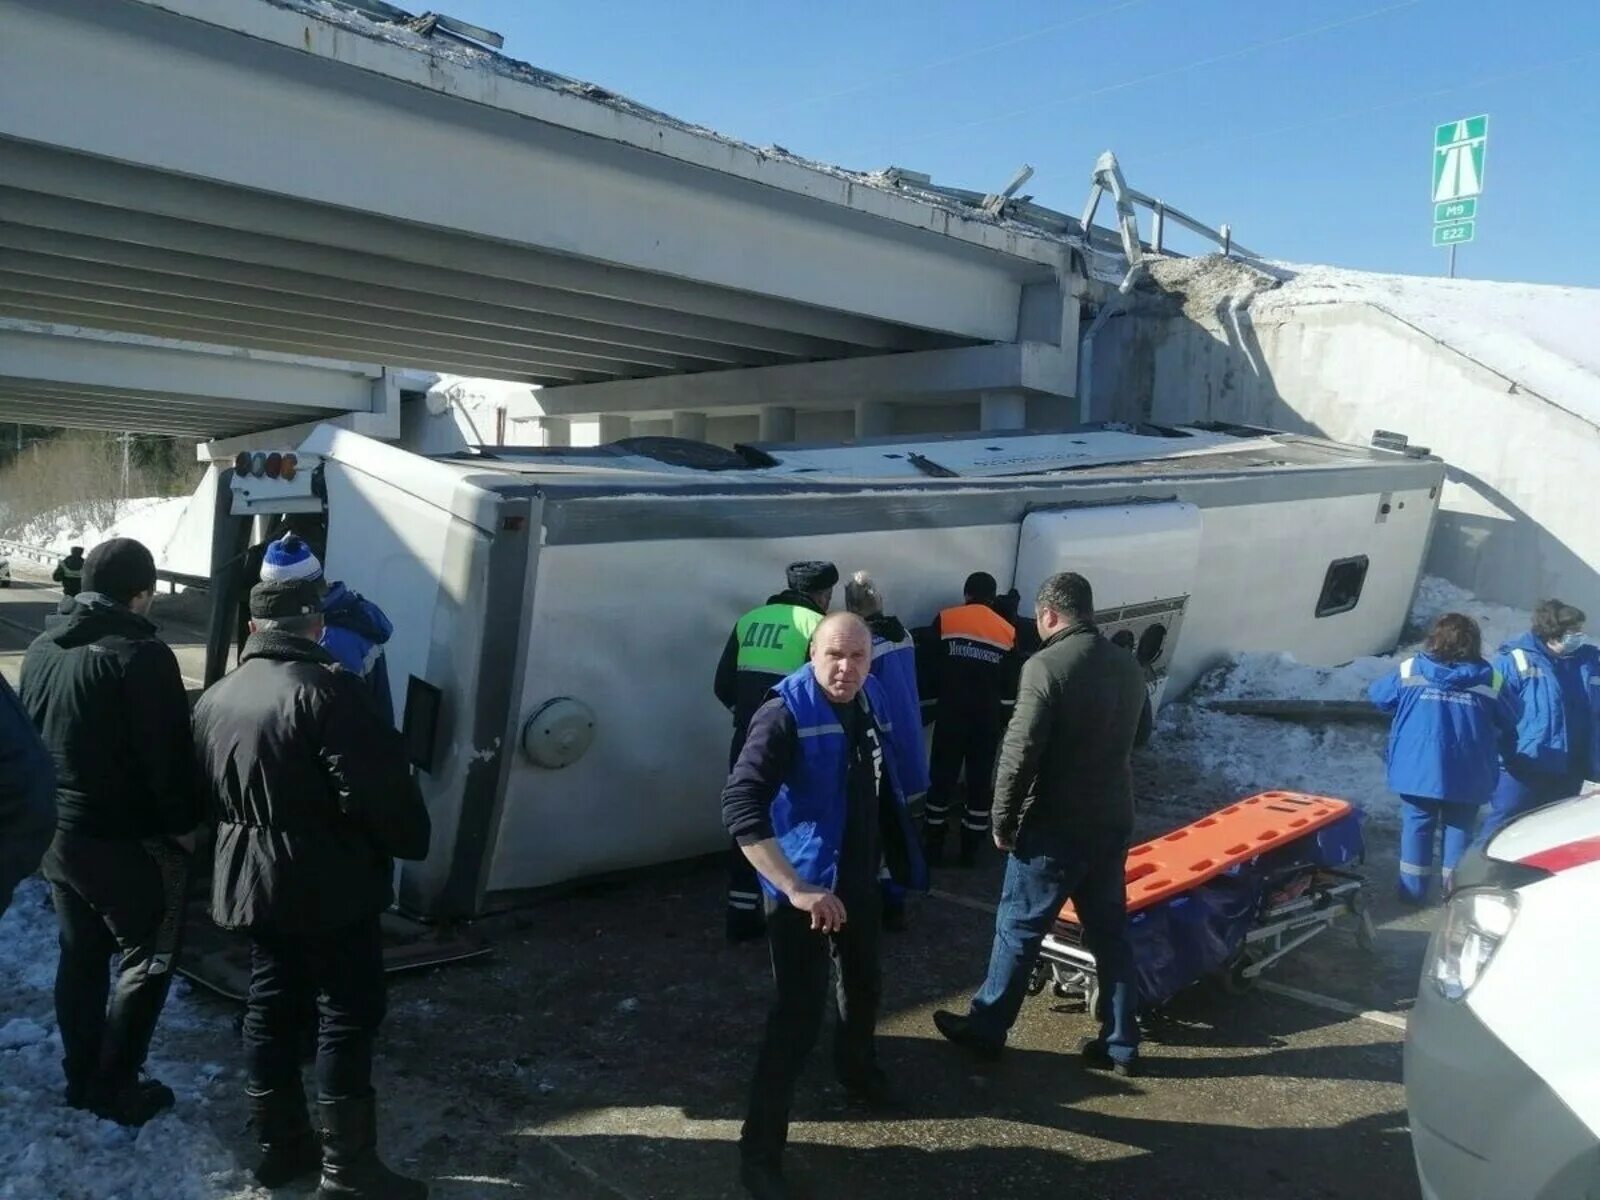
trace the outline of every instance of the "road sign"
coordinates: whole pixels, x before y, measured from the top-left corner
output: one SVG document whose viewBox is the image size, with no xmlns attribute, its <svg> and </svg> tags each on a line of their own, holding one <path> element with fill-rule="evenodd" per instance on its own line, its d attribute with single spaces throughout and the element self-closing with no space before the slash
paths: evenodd
<svg viewBox="0 0 1600 1200">
<path fill-rule="evenodd" d="M 1487 114 L 1438 125 L 1435 131 L 1433 158 L 1433 183 L 1432 198 L 1436 204 L 1478 196 L 1482 192 L 1487 135 Z"/>
<path fill-rule="evenodd" d="M 1433 234 L 1433 246 L 1437 247 L 1458 245 L 1473 241 L 1475 233 L 1475 220 L 1464 220 L 1451 223 L 1434 225 Z"/>
<path fill-rule="evenodd" d="M 1434 220 L 1436 224 L 1474 218 L 1476 214 L 1477 198 L 1468 199 L 1439 203 L 1434 205 Z"/>
</svg>

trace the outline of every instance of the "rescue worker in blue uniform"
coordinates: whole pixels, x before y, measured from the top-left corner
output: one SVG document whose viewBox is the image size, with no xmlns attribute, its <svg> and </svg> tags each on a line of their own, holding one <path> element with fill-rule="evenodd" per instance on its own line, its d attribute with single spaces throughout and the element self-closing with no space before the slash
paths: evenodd
<svg viewBox="0 0 1600 1200">
<path fill-rule="evenodd" d="M 784 1200 L 792 1194 L 781 1170 L 795 1085 L 819 1033 L 829 992 L 830 960 L 838 973 L 833 1063 L 837 1079 L 853 1101 L 874 1108 L 897 1108 L 898 1100 L 875 1056 L 875 1027 L 881 993 L 877 868 L 881 859 L 904 887 L 926 888 L 926 874 L 898 769 L 907 751 L 897 743 L 913 731 L 899 728 L 884 688 L 870 674 L 872 641 L 859 617 L 840 612 L 825 619 L 813 633 L 809 662 L 780 682 L 751 720 L 746 739 L 723 792 L 724 824 L 760 875 L 776 994 L 765 1029 L 740 1138 L 741 1182 L 755 1200 Z"/>
<path fill-rule="evenodd" d="M 1472 840 L 1479 808 L 1490 799 L 1498 779 L 1500 747 L 1515 738 L 1517 707 L 1499 672 L 1483 659 L 1480 628 L 1469 616 L 1448 612 L 1436 620 L 1420 653 L 1402 660 L 1396 671 L 1372 683 L 1368 696 L 1378 708 L 1394 714 L 1388 745 L 1388 786 L 1402 798 L 1402 822 L 1398 890 L 1400 901 L 1417 906 L 1426 902 L 1437 840 L 1442 826 L 1442 896 L 1450 892 L 1454 870 Z"/>
<path fill-rule="evenodd" d="M 1585 612 L 1553 598 L 1536 606 L 1529 632 L 1502 646 L 1494 662 L 1521 707 L 1514 751 L 1503 756 L 1499 779 L 1480 836 L 1485 841 L 1513 818 L 1535 808 L 1579 793 L 1585 780 L 1600 772 L 1600 650 L 1584 641 Z"/>
<path fill-rule="evenodd" d="M 885 690 L 889 718 L 902 735 L 893 740 L 901 784 L 912 816 L 925 801 L 929 778 L 926 754 L 921 735 L 920 701 L 916 676 L 915 645 L 900 620 L 883 612 L 883 592 L 866 571 L 857 571 L 845 586 L 845 608 L 863 619 L 872 635 L 871 675 Z M 879 869 L 884 928 L 902 932 L 907 926 L 904 888 L 894 881 L 885 864 Z"/>
<path fill-rule="evenodd" d="M 924 822 L 924 854 L 930 866 L 942 863 L 947 820 L 963 771 L 965 775 L 965 809 L 961 822 L 960 865 L 972 866 L 989 832 L 995 758 L 1005 723 L 1003 702 L 1009 663 L 1017 643 L 1017 628 L 995 609 L 998 587 L 992 574 L 979 572 L 969 575 L 963 587 L 964 603 L 942 610 L 924 636 L 940 648 L 936 660 L 938 702 L 931 751 L 930 782 Z"/>
<path fill-rule="evenodd" d="M 810 638 L 831 605 L 833 590 L 839 579 L 837 568 L 830 562 L 802 561 L 789 564 L 786 574 L 787 588 L 739 618 L 725 645 L 714 675 L 714 695 L 732 713 L 733 727 L 729 760 L 730 768 L 740 755 L 751 718 L 775 685 L 806 662 Z M 766 930 L 756 873 L 735 843 L 729 855 L 726 909 L 726 937 L 731 943 L 760 939 Z"/>
</svg>

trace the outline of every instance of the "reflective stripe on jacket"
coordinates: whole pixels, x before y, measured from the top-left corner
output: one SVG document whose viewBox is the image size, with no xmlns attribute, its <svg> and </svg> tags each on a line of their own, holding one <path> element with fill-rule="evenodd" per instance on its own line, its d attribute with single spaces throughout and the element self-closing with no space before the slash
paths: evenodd
<svg viewBox="0 0 1600 1200">
<path fill-rule="evenodd" d="M 1507 690 L 1517 699 L 1520 711 L 1514 755 L 1507 757 L 1507 768 L 1541 774 L 1566 775 L 1592 769 L 1600 760 L 1600 649 L 1586 645 L 1569 655 L 1555 657 L 1531 631 L 1502 646 L 1493 664 L 1504 676 Z M 1586 728 L 1569 729 L 1569 712 L 1581 714 Z"/>
<path fill-rule="evenodd" d="M 1500 747 L 1511 740 L 1516 724 L 1516 703 L 1504 687 L 1501 675 L 1486 662 L 1441 663 L 1423 654 L 1403 660 L 1395 671 L 1371 684 L 1368 697 L 1381 709 L 1394 714 L 1388 744 L 1388 787 L 1398 794 L 1477 806 L 1487 801 L 1497 783 Z"/>
</svg>

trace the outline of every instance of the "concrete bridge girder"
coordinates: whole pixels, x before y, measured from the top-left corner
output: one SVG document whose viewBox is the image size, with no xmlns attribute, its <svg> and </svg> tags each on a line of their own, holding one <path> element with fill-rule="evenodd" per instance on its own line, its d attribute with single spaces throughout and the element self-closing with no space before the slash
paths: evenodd
<svg viewBox="0 0 1600 1200">
<path fill-rule="evenodd" d="M 582 383 L 1015 340 L 1025 288 L 1058 276 L 1066 247 L 1057 239 L 748 148 L 537 74 L 354 33 L 316 16 L 256 0 L 90 0 L 63 7 L 43 0 L 0 0 L 9 52 L 0 90 L 0 244 L 17 251 L 0 281 L 4 311 L 47 313 L 121 328 L 342 355 L 540 383 Z"/>
</svg>

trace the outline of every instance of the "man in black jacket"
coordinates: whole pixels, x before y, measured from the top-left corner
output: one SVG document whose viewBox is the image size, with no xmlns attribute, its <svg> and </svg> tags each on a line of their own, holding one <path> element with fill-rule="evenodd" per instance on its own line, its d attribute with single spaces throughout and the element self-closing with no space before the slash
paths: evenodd
<svg viewBox="0 0 1600 1200">
<path fill-rule="evenodd" d="M 321 591 L 308 580 L 260 583 L 250 591 L 251 632 L 239 667 L 211 688 L 195 709 L 195 735 L 202 776 L 218 819 L 212 895 L 213 918 L 221 927 L 248 932 L 252 948 L 252 975 L 244 1027 L 250 1109 L 264 1156 L 254 1172 L 264 1187 L 279 1187 L 322 1168 L 320 1196 L 420 1200 L 427 1187 L 388 1170 L 376 1154 L 375 1096 L 371 1081 L 373 1044 L 386 1007 L 378 915 L 392 903 L 392 858 L 421 859 L 427 855 L 431 823 L 397 732 L 380 716 L 362 680 L 337 668 L 331 655 L 316 643 L 322 631 Z M 318 1017 L 317 1092 L 324 1137 L 320 1151 L 310 1125 L 299 1067 L 301 1027 L 314 1001 Z"/>
<path fill-rule="evenodd" d="M 17 884 L 37 868 L 52 839 L 56 823 L 54 764 L 14 690 L 0 677 L 0 917 L 5 912 Z"/>
<path fill-rule="evenodd" d="M 174 1102 L 170 1088 L 139 1077 L 167 994 L 180 939 L 187 864 L 200 814 L 195 785 L 187 697 L 176 659 L 146 616 L 157 578 L 149 549 L 133 539 L 115 539 L 96 545 L 84 562 L 81 593 L 63 602 L 24 655 L 21 701 L 55 759 L 58 827 L 42 866 L 57 907 L 61 949 L 54 996 L 63 1044 L 68 1103 L 125 1124 L 142 1124 Z M 108 1009 L 108 960 L 114 953 L 121 955 Z"/>
<path fill-rule="evenodd" d="M 1094 604 L 1090 584 L 1077 574 L 1061 573 L 1044 581 L 1035 604 L 1042 647 L 1023 668 L 1015 712 L 1006 730 L 997 771 L 993 834 L 996 847 L 1009 854 L 988 975 L 965 1016 L 936 1011 L 933 1021 L 944 1036 L 986 1054 L 998 1054 L 1018 1014 L 1043 939 L 1069 896 L 1098 969 L 1100 1034 L 1082 1047 L 1086 1065 L 1127 1075 L 1138 1074 L 1137 991 L 1131 947 L 1127 939 L 1124 872 L 1133 823 L 1130 757 L 1146 698 L 1143 672 L 1134 656 L 1103 638 L 1093 623 Z"/>
<path fill-rule="evenodd" d="M 63 594 L 69 598 L 77 596 L 81 592 L 83 585 L 82 579 L 85 563 L 83 547 L 78 546 L 70 546 L 68 555 L 59 562 L 52 575 L 52 579 L 60 584 Z"/>
</svg>

